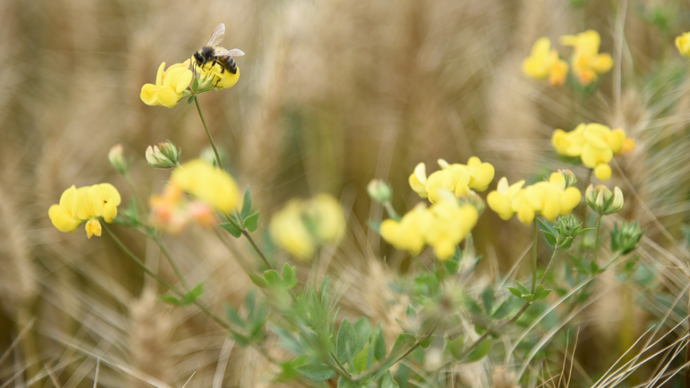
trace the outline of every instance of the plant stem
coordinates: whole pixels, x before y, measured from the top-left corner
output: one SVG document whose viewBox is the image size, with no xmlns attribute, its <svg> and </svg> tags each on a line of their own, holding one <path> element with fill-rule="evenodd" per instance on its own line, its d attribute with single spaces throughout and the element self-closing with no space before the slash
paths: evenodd
<svg viewBox="0 0 690 388">
<path fill-rule="evenodd" d="M 208 139 L 213 150 L 215 155 L 218 168 L 222 170 L 223 168 L 221 162 L 221 160 L 214 141 L 211 135 L 199 105 L 198 100 L 198 96 L 195 96 L 194 101 L 199 115 L 207 135 Z"/>
<path fill-rule="evenodd" d="M 140 212 L 140 215 L 145 215 L 146 213 L 143 203 L 142 199 L 139 194 L 130 176 L 129 171 L 124 171 L 123 176 L 131 191 L 134 197 L 137 212 Z"/>
<path fill-rule="evenodd" d="M 188 291 L 189 289 L 184 279 L 184 277 L 179 268 L 176 264 L 171 255 L 169 251 L 161 239 L 159 235 L 154 232 L 149 237 L 153 239 L 157 244 L 163 253 L 179 280 L 182 285 L 184 290 Z"/>
<path fill-rule="evenodd" d="M 489 329 L 470 345 L 462 354 L 461 358 L 463 358 L 467 355 L 480 343 L 493 332 L 495 332 L 508 325 L 516 321 L 527 309 L 531 304 L 530 302 L 526 302 L 523 306 L 511 319 L 500 324 L 494 327 Z"/>
<path fill-rule="evenodd" d="M 600 213 L 597 218 L 596 229 L 595 228 L 596 238 L 595 245 L 593 262 L 596 263 L 597 261 L 601 237 L 600 236 L 601 222 L 603 215 Z"/>
<path fill-rule="evenodd" d="M 543 284 L 546 278 L 548 272 L 554 260 L 558 250 L 559 246 L 560 239 L 561 238 L 557 239 L 553 254 L 552 255 L 540 281 L 540 284 Z"/>
<path fill-rule="evenodd" d="M 103 228 L 110 236 L 123 252 L 127 254 L 143 271 L 169 290 L 181 297 L 182 297 L 186 294 L 175 287 L 155 273 L 148 269 L 143 262 L 134 255 L 112 232 L 107 225 L 103 225 Z M 213 313 L 205 306 L 195 300 L 194 304 L 198 307 L 208 316 L 227 330 L 234 334 L 236 333 L 229 324 Z"/>
<path fill-rule="evenodd" d="M 387 201 L 383 203 L 383 205 L 387 212 L 390 218 L 395 219 L 393 220 L 399 221 L 400 217 L 393 207 L 390 201 Z"/>
<path fill-rule="evenodd" d="M 533 233 L 532 259 L 532 272 L 533 276 L 532 281 L 532 286 L 531 293 L 534 294 L 536 289 L 537 277 L 537 256 L 538 234 L 538 227 L 537 222 L 538 221 L 534 220 Z"/>
</svg>

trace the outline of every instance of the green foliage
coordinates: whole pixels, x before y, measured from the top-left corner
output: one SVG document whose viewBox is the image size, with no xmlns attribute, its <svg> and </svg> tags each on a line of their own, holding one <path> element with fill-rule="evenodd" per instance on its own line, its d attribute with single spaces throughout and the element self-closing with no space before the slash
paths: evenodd
<svg viewBox="0 0 690 388">
<path fill-rule="evenodd" d="M 166 303 L 178 306 L 188 306 L 192 304 L 196 301 L 198 297 L 202 295 L 203 291 L 203 283 L 199 283 L 198 285 L 188 292 L 179 298 L 172 296 L 165 295 L 160 297 L 161 300 Z"/>
<path fill-rule="evenodd" d="M 614 225 L 614 229 L 611 233 L 611 251 L 621 251 L 622 256 L 634 250 L 645 232 L 646 231 L 640 229 L 638 221 L 633 222 L 623 222 L 620 227 L 617 222 Z"/>
</svg>

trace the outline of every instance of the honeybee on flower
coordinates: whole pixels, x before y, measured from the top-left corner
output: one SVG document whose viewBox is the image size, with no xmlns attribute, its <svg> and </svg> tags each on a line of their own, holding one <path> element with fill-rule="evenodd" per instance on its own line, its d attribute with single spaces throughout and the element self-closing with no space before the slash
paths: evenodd
<svg viewBox="0 0 690 388">
<path fill-rule="evenodd" d="M 232 87 L 238 80 L 240 75 L 239 68 L 233 58 L 245 55 L 243 51 L 235 48 L 230 50 L 217 46 L 222 42 L 225 31 L 225 27 L 224 23 L 220 23 L 214 29 L 206 45 L 193 54 L 194 68 L 199 77 L 199 85 L 201 90 L 210 88 L 223 89 Z"/>
</svg>

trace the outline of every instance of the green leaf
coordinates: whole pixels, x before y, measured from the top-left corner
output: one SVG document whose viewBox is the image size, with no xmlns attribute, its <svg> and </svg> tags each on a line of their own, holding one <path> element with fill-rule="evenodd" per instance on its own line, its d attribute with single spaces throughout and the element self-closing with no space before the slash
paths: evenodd
<svg viewBox="0 0 690 388">
<path fill-rule="evenodd" d="M 416 339 L 414 335 L 407 333 L 401 333 L 396 340 L 396 341 L 390 354 L 396 354 L 403 349 L 409 348 L 409 347 L 413 346 L 416 341 Z"/>
<path fill-rule="evenodd" d="M 352 366 L 354 367 L 355 373 L 358 374 L 367 369 L 368 365 L 369 357 L 369 350 L 370 348 L 368 342 L 361 352 L 356 356 L 352 362 Z"/>
<path fill-rule="evenodd" d="M 356 383 L 348 379 L 343 376 L 341 376 L 338 381 L 337 387 L 340 388 L 358 388 L 361 386 Z"/>
<path fill-rule="evenodd" d="M 495 302 L 494 292 L 493 288 L 490 287 L 485 290 L 482 294 L 482 299 L 484 306 L 485 310 L 487 314 L 491 315 L 493 308 L 494 300 Z"/>
<path fill-rule="evenodd" d="M 188 105 L 191 105 L 194 101 L 196 96 L 195 95 L 191 95 L 193 96 L 189 97 L 188 101 Z"/>
<path fill-rule="evenodd" d="M 238 228 L 232 223 L 231 222 L 227 222 L 227 223 L 220 224 L 220 226 L 227 230 L 230 234 L 237 238 L 238 238 L 242 235 L 242 231 Z"/>
<path fill-rule="evenodd" d="M 394 379 L 390 371 L 390 370 L 386 372 L 386 373 L 381 380 L 380 387 L 381 388 L 399 388 L 399 386 L 395 380 Z"/>
<path fill-rule="evenodd" d="M 373 229 L 378 233 L 380 233 L 380 227 L 382 223 L 383 222 L 379 221 L 369 220 L 368 223 L 369 227 Z"/>
<path fill-rule="evenodd" d="M 354 352 L 356 354 L 363 349 L 365 345 L 369 340 L 371 336 L 371 331 L 372 333 L 371 326 L 369 321 L 366 317 L 362 317 L 358 320 L 357 320 L 353 326 L 357 336 L 358 341 L 357 346 Z"/>
<path fill-rule="evenodd" d="M 268 270 L 264 272 L 264 277 L 269 287 L 279 286 L 283 283 L 279 276 L 276 270 Z"/>
<path fill-rule="evenodd" d="M 336 347 L 336 355 L 338 360 L 343 364 L 347 363 L 354 356 L 354 352 L 358 344 L 357 339 L 357 335 L 352 325 L 346 317 L 342 322 L 337 336 Z"/>
<path fill-rule="evenodd" d="M 546 298 L 550 294 L 552 290 L 548 290 L 543 287 L 543 285 L 539 285 L 536 289 L 534 295 L 534 300 L 542 300 Z"/>
<path fill-rule="evenodd" d="M 406 316 L 408 324 L 410 325 L 415 332 L 419 329 L 419 324 L 418 319 L 417 312 L 414 307 L 410 304 L 408 304 L 406 311 Z"/>
<path fill-rule="evenodd" d="M 554 248 L 558 243 L 558 237 L 554 235 L 549 232 L 546 232 L 542 231 L 542 233 L 548 246 L 552 248 Z"/>
<path fill-rule="evenodd" d="M 244 193 L 243 199 L 243 203 L 241 211 L 241 218 L 246 219 L 250 214 L 252 206 L 252 199 L 249 185 L 247 185 L 247 187 Z"/>
<path fill-rule="evenodd" d="M 522 291 L 516 288 L 512 287 L 507 287 L 508 290 L 515 296 L 521 299 L 523 294 Z"/>
<path fill-rule="evenodd" d="M 267 288 L 268 284 L 264 278 L 254 274 L 250 273 L 248 273 L 249 276 L 252 282 L 256 285 L 261 288 Z"/>
<path fill-rule="evenodd" d="M 514 299 L 509 299 L 505 301 L 493 312 L 492 317 L 495 319 L 501 319 L 506 316 L 512 311 L 513 307 L 513 303 L 512 303 Z"/>
<path fill-rule="evenodd" d="M 458 336 L 457 338 L 451 341 L 449 339 L 447 346 L 448 349 L 451 354 L 452 357 L 456 360 L 460 360 L 462 356 L 464 345 L 464 339 L 462 336 Z"/>
<path fill-rule="evenodd" d="M 291 266 L 286 262 L 281 272 L 282 276 L 283 285 L 288 289 L 293 288 L 297 283 L 295 267 Z"/>
<path fill-rule="evenodd" d="M 183 299 L 186 305 L 187 304 L 192 304 L 198 297 L 202 295 L 203 291 L 203 283 L 199 283 L 195 288 L 191 290 L 186 294 L 184 295 Z"/>
<path fill-rule="evenodd" d="M 299 366 L 295 368 L 295 369 L 309 379 L 313 381 L 320 382 L 325 381 L 329 379 L 335 375 L 335 371 L 328 366 L 320 363 L 315 360 L 313 360 L 308 363 Z"/>
<path fill-rule="evenodd" d="M 489 352 L 491 348 L 491 338 L 483 341 L 474 348 L 468 355 L 468 359 L 473 362 L 481 359 L 486 356 Z"/>
<path fill-rule="evenodd" d="M 258 225 L 258 221 L 260 212 L 258 211 L 257 211 L 244 219 L 244 224 L 247 229 L 251 232 L 253 232 L 257 229 Z"/>
<path fill-rule="evenodd" d="M 198 89 L 199 85 L 199 82 L 197 77 L 195 77 L 193 82 L 192 89 L 193 93 L 196 93 Z"/>
<path fill-rule="evenodd" d="M 175 297 L 167 295 L 163 295 L 159 297 L 161 301 L 165 302 L 166 303 L 178 306 L 181 306 L 185 304 L 182 301 Z"/>
<path fill-rule="evenodd" d="M 286 330 L 280 327 L 275 325 L 271 325 L 271 329 L 276 333 L 281 340 L 278 346 L 282 346 L 285 349 L 296 355 L 300 355 L 305 354 L 305 350 L 300 342 L 290 333 Z"/>
<path fill-rule="evenodd" d="M 525 286 L 518 282 L 516 282 L 517 285 L 519 289 L 522 293 L 523 294 L 528 294 L 530 293 L 530 289 L 529 289 Z"/>
<path fill-rule="evenodd" d="M 243 319 L 239 316 L 238 312 L 231 306 L 230 305 L 226 305 L 226 314 L 228 317 L 230 321 L 243 328 L 245 328 L 246 324 Z"/>
<path fill-rule="evenodd" d="M 429 336 L 424 342 L 420 343 L 420 346 L 425 349 L 428 348 L 436 337 L 437 336 L 433 334 Z"/>
<path fill-rule="evenodd" d="M 386 347 L 385 338 L 382 331 L 380 324 L 378 325 L 373 337 L 374 354 L 374 358 L 378 361 L 383 360 L 386 355 Z"/>
</svg>

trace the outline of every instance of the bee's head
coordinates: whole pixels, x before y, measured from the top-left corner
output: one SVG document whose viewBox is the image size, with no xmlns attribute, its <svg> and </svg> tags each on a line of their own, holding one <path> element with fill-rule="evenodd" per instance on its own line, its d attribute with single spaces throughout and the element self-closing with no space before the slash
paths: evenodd
<svg viewBox="0 0 690 388">
<path fill-rule="evenodd" d="M 197 64 L 197 65 L 201 66 L 203 64 L 204 60 L 203 56 L 198 52 L 195 52 L 193 55 L 194 58 Z"/>
</svg>

